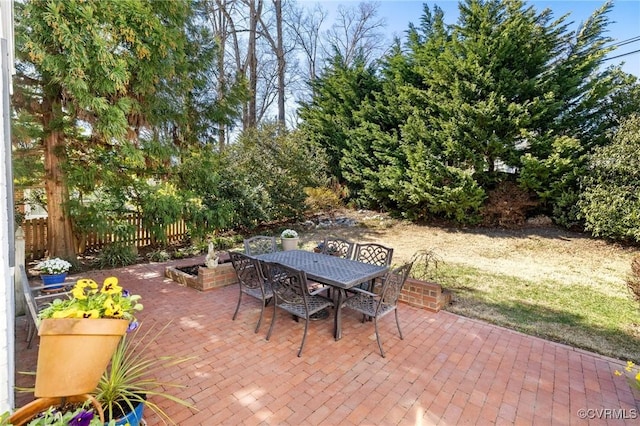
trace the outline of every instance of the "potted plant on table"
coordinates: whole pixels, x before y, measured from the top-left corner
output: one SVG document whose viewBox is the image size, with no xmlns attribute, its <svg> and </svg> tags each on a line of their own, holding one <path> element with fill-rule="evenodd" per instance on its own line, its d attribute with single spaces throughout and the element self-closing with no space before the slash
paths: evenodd
<svg viewBox="0 0 640 426">
<path fill-rule="evenodd" d="M 294 250 L 298 248 L 299 238 L 298 234 L 295 230 L 291 229 L 285 229 L 281 234 L 281 239 L 283 250 Z"/>
<path fill-rule="evenodd" d="M 58 258 L 50 259 L 42 261 L 37 264 L 35 269 L 40 270 L 40 276 L 45 286 L 50 289 L 56 289 L 61 288 L 66 278 L 68 272 L 72 266 L 71 262 Z"/>
</svg>

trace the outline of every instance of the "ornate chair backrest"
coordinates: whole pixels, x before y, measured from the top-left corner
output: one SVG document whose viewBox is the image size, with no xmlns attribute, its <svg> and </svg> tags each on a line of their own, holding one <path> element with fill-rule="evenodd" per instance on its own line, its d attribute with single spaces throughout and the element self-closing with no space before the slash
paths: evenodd
<svg viewBox="0 0 640 426">
<path fill-rule="evenodd" d="M 380 304 L 383 304 L 395 306 L 397 304 L 401 291 L 413 265 L 413 262 L 409 262 L 388 272 L 386 276 L 385 276 L 380 298 Z"/>
<path fill-rule="evenodd" d="M 365 243 L 363 244 L 356 244 L 353 259 L 362 262 L 382 266 L 387 266 L 391 265 L 393 253 L 393 249 L 379 244 L 371 243 Z"/>
<path fill-rule="evenodd" d="M 354 247 L 354 243 L 347 240 L 336 238 L 331 239 L 324 239 L 321 253 L 324 254 L 331 255 L 347 259 L 351 259 Z"/>
<path fill-rule="evenodd" d="M 264 279 L 259 261 L 244 254 L 239 252 L 229 251 L 229 256 L 239 281 L 240 285 L 249 288 L 260 288 L 264 284 Z"/>
<path fill-rule="evenodd" d="M 309 292 L 306 274 L 304 271 L 299 270 L 274 262 L 264 262 L 267 279 L 270 283 L 275 296 L 277 304 L 283 303 L 301 305 L 307 306 L 307 299 Z"/>
<path fill-rule="evenodd" d="M 269 236 L 255 236 L 244 240 L 244 244 L 245 254 L 252 256 L 253 255 L 258 255 L 262 254 L 271 253 L 277 251 L 277 246 L 275 237 Z"/>
<path fill-rule="evenodd" d="M 25 298 L 26 305 L 27 309 L 32 321 L 36 328 L 37 328 L 39 324 L 38 311 L 38 307 L 33 291 L 30 287 L 27 276 L 26 271 L 23 265 L 20 265 L 20 279 L 23 287 L 23 291 Z"/>
</svg>

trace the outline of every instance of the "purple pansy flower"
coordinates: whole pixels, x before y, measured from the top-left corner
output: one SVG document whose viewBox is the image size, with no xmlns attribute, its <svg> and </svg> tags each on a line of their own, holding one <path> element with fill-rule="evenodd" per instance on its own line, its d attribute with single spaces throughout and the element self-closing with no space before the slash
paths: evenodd
<svg viewBox="0 0 640 426">
<path fill-rule="evenodd" d="M 129 332 L 133 331 L 137 329 L 139 325 L 138 321 L 133 321 L 129 323 L 127 330 L 127 332 Z"/>
<path fill-rule="evenodd" d="M 91 411 L 85 411 L 83 410 L 73 417 L 68 424 L 70 425 L 77 426 L 89 426 L 92 419 L 93 419 L 94 415 Z"/>
</svg>

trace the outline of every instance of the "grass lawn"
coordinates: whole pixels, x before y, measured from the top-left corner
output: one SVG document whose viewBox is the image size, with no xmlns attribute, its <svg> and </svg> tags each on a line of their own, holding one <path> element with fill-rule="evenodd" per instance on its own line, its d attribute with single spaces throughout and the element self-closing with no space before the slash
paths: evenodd
<svg viewBox="0 0 640 426">
<path fill-rule="evenodd" d="M 458 314 L 483 320 L 532 335 L 624 360 L 632 360 L 640 364 L 640 304 L 634 301 L 626 285 L 626 279 L 631 272 L 631 260 L 640 253 L 637 247 L 626 247 L 555 227 L 535 227 L 516 229 L 476 228 L 446 228 L 395 221 L 377 213 L 363 212 L 358 219 L 362 226 L 304 232 L 302 239 L 306 249 L 310 249 L 325 236 L 330 235 L 358 242 L 377 242 L 394 248 L 393 264 L 397 265 L 410 259 L 417 252 L 426 250 L 435 253 L 438 267 L 429 266 L 426 277 L 453 291 L 453 303 L 445 309 Z M 421 272 L 422 262 L 417 262 L 413 268 L 418 278 L 425 278 Z"/>
<path fill-rule="evenodd" d="M 441 263 L 432 278 L 453 291 L 455 300 L 446 310 L 459 314 L 484 320 L 529 334 L 625 360 L 640 361 L 640 338 L 638 328 L 640 324 L 640 310 L 637 303 L 633 301 L 624 285 L 586 279 L 582 282 L 567 282 L 549 278 L 530 280 L 507 274 L 487 271 L 466 265 L 447 263 Z"/>
</svg>

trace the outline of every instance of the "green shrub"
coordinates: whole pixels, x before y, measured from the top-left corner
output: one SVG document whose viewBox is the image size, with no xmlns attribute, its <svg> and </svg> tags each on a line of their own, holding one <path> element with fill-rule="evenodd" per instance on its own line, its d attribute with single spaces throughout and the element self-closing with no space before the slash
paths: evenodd
<svg viewBox="0 0 640 426">
<path fill-rule="evenodd" d="M 84 251 L 86 242 L 89 237 L 94 234 L 100 237 L 104 237 L 109 238 L 113 237 L 117 240 L 132 240 L 135 235 L 137 227 L 129 221 L 129 216 L 133 212 L 123 207 L 120 200 L 111 193 L 98 190 L 89 197 L 72 198 L 69 203 L 69 207 L 71 212 L 73 223 L 74 233 L 80 244 L 80 250 Z"/>
<path fill-rule="evenodd" d="M 213 242 L 214 246 L 217 250 L 227 250 L 233 248 L 237 244 L 242 242 L 243 240 L 242 236 L 237 235 L 235 236 L 216 236 L 211 238 L 211 242 Z"/>
<path fill-rule="evenodd" d="M 174 259 L 179 259 L 197 256 L 207 251 L 207 243 L 202 243 L 205 245 L 193 245 L 176 250 L 173 255 Z"/>
<path fill-rule="evenodd" d="M 635 300 L 640 303 L 640 256 L 635 256 L 632 261 L 631 270 L 632 270 L 631 274 L 627 279 L 627 286 L 629 290 L 632 294 Z"/>
<path fill-rule="evenodd" d="M 324 187 L 310 187 L 304 188 L 304 191 L 307 196 L 305 203 L 309 212 L 314 213 L 325 212 L 331 212 L 341 207 L 342 203 L 338 194 L 330 188 L 322 186 Z"/>
<path fill-rule="evenodd" d="M 121 243 L 115 242 L 117 243 L 112 243 L 104 247 L 97 257 L 94 265 L 100 269 L 113 268 L 131 265 L 136 262 L 137 258 L 135 247 Z"/>
<path fill-rule="evenodd" d="M 227 157 L 227 165 L 230 177 L 236 187 L 243 190 L 235 205 L 240 217 L 251 218 L 254 226 L 261 222 L 302 217 L 304 212 L 305 188 L 322 185 L 325 180 L 326 161 L 323 152 L 310 142 L 299 132 L 289 132 L 273 124 L 267 124 L 243 133 L 234 146 L 230 148 Z"/>
<path fill-rule="evenodd" d="M 475 181 L 469 172 L 453 167 L 445 166 L 433 159 L 428 159 L 422 163 L 415 162 L 411 168 L 407 170 L 400 185 L 401 189 L 391 197 L 396 199 L 404 215 L 411 220 L 420 220 L 435 217 L 440 217 L 460 223 L 475 223 L 479 221 L 479 212 L 485 198 L 485 192 Z"/>
<path fill-rule="evenodd" d="M 182 201 L 182 214 L 192 238 L 204 239 L 206 235 L 237 225 L 239 215 L 235 214 L 238 209 L 244 213 L 247 204 L 243 195 L 243 186 L 235 181 L 234 171 L 228 171 L 228 166 L 223 155 L 211 151 L 208 146 L 201 149 L 192 148 L 182 154 L 180 163 L 176 168 L 179 185 L 179 190 Z"/>
<path fill-rule="evenodd" d="M 155 262 L 163 262 L 167 261 L 172 258 L 171 257 L 169 253 L 166 251 L 161 249 L 159 250 L 155 250 L 147 254 L 147 257 L 150 261 Z"/>
<path fill-rule="evenodd" d="M 166 242 L 167 236 L 166 234 L 167 226 L 177 222 L 181 219 L 183 201 L 177 187 L 170 183 L 164 182 L 154 186 L 149 186 L 144 190 L 139 198 L 141 203 L 142 221 L 145 227 L 157 241 Z"/>
<path fill-rule="evenodd" d="M 181 259 L 185 257 L 186 257 L 184 253 L 182 251 L 178 250 L 176 250 L 173 254 L 173 258 L 176 259 Z"/>
<path fill-rule="evenodd" d="M 622 123 L 610 145 L 595 149 L 589 160 L 589 171 L 582 179 L 583 191 L 578 202 L 579 213 L 585 222 L 585 228 L 595 236 L 606 237 L 614 239 L 640 241 L 640 115 L 633 115 Z"/>
<path fill-rule="evenodd" d="M 570 227 L 580 223 L 577 205 L 578 193 L 578 177 L 584 174 L 584 162 L 583 150 L 579 139 L 562 136 L 549 141 L 551 151 L 546 158 L 538 158 L 529 153 L 524 155 L 521 159 L 522 163 L 518 183 L 522 188 L 535 192 L 538 197 L 543 211 L 552 215 L 555 222 L 563 226 Z"/>
</svg>

